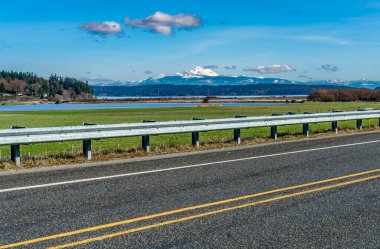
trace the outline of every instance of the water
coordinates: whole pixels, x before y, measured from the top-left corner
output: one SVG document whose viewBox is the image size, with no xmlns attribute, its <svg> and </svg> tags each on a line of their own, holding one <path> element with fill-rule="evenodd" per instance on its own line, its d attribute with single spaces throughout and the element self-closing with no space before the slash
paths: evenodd
<svg viewBox="0 0 380 249">
<path fill-rule="evenodd" d="M 186 99 L 197 98 L 204 98 L 208 96 L 96 96 L 97 99 L 107 99 L 111 100 L 120 99 L 148 99 L 165 98 L 169 99 L 178 98 Z M 221 98 L 233 98 L 239 99 L 246 98 L 284 98 L 282 97 L 291 98 L 297 98 L 297 97 L 301 98 L 305 98 L 309 95 L 253 95 L 241 96 L 229 95 L 227 96 L 214 96 L 212 97 Z"/>
<path fill-rule="evenodd" d="M 185 107 L 196 107 L 201 103 L 183 103 L 177 102 L 179 103 L 111 103 L 89 104 L 46 104 L 24 105 L 20 105 L 0 106 L 0 112 L 19 111 L 39 111 L 62 110 L 79 110 L 102 109 L 111 109 L 134 108 L 162 108 Z M 261 106 L 276 105 L 287 104 L 285 103 L 271 103 L 257 102 L 253 103 L 241 102 L 224 102 L 222 103 L 216 103 L 225 106 Z"/>
</svg>

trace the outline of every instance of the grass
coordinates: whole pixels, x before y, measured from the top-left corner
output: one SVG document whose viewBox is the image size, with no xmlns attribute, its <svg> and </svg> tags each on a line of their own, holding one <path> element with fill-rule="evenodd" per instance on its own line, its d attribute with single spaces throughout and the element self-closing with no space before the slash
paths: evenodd
<svg viewBox="0 0 380 249">
<path fill-rule="evenodd" d="M 360 108 L 380 108 L 380 103 L 370 102 L 336 102 L 332 103 L 308 103 L 265 106 L 219 107 L 169 108 L 129 109 L 94 110 L 60 111 L 4 112 L 0 113 L 0 129 L 6 129 L 13 125 L 33 127 L 80 125 L 85 122 L 101 124 L 140 122 L 145 119 L 161 121 L 178 120 L 189 120 L 193 118 L 227 118 L 236 115 L 257 116 L 291 112 L 301 113 L 306 112 L 327 112 L 333 110 L 356 110 Z M 48 164 L 54 164 L 66 161 L 75 162 L 81 160 L 81 142 L 66 142 L 60 143 L 39 144 L 26 146 L 21 146 L 22 160 L 30 167 Z M 106 139 L 93 142 L 93 147 L 95 159 L 126 157 L 125 153 L 136 155 L 144 155 L 140 150 L 141 142 L 141 137 L 132 137 L 130 138 Z M 151 136 L 151 146 L 154 154 L 166 151 L 172 152 L 176 151 L 191 150 L 191 134 L 186 134 Z M 200 138 L 204 148 L 216 146 L 222 142 L 227 143 L 231 142 L 232 136 L 232 131 L 201 132 Z M 254 141 L 262 139 L 267 139 L 270 133 L 269 127 L 242 130 L 242 138 L 248 141 Z M 302 131 L 302 125 L 292 125 L 278 128 L 280 138 L 299 135 Z M 2 146 L 0 150 L 0 168 L 9 168 L 9 146 Z M 331 129 L 331 124 L 327 123 L 309 125 L 312 133 L 326 132 Z M 355 121 L 339 122 L 339 129 L 355 129 Z M 364 120 L 363 127 L 374 127 L 378 125 L 378 120 Z"/>
<path fill-rule="evenodd" d="M 0 101 L 0 106 L 9 105 L 22 105 L 26 103 L 14 101 Z"/>
</svg>

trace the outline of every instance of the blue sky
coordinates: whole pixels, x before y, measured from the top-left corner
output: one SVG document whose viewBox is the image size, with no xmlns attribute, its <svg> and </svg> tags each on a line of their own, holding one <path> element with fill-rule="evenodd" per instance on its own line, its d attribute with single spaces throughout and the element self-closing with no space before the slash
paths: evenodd
<svg viewBox="0 0 380 249">
<path fill-rule="evenodd" d="M 0 0 L 0 69 L 23 71 L 31 71 L 46 77 L 52 73 L 84 79 L 104 79 L 125 81 L 138 80 L 161 74 L 169 75 L 188 70 L 197 66 L 211 66 L 217 73 L 225 75 L 243 75 L 270 77 L 278 77 L 301 81 L 329 79 L 354 80 L 364 78 L 372 80 L 380 80 L 380 1 L 350 0 L 296 0 L 292 1 L 274 0 L 235 0 L 231 1 L 223 0 L 216 1 L 186 0 L 116 0 L 112 1 L 90 0 L 75 1 L 71 0 Z M 274 65 L 280 65 L 283 70 L 272 70 Z"/>
</svg>

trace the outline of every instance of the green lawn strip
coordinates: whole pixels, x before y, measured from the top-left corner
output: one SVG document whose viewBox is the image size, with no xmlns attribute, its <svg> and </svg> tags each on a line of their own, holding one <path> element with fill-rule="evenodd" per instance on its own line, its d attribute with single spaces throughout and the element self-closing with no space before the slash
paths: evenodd
<svg viewBox="0 0 380 249">
<path fill-rule="evenodd" d="M 8 106 L 17 105 L 23 105 L 26 104 L 22 102 L 12 101 L 6 102 L 8 101 L 0 101 L 0 106 L 5 106 L 10 105 Z"/>
<path fill-rule="evenodd" d="M 59 111 L 8 112 L 4 112 L 0 113 L 0 128 L 4 129 L 8 128 L 12 125 L 16 125 L 30 127 L 38 127 L 80 125 L 86 122 L 101 124 L 107 124 L 140 122 L 145 119 L 161 121 L 178 120 L 189 120 L 194 117 L 199 118 L 227 118 L 236 115 L 258 116 L 267 115 L 274 113 L 279 113 L 294 112 L 298 113 L 309 112 L 327 112 L 333 109 L 346 111 L 361 108 L 380 108 L 380 103 L 368 102 L 352 102 L 340 103 L 311 103 L 264 106 L 225 107 L 167 108 L 125 109 L 97 110 Z M 27 156 L 44 157 L 53 155 L 65 157 L 80 153 L 82 145 L 80 141 L 75 142 L 69 142 L 42 144 L 36 144 L 22 147 L 21 149 L 23 156 Z M 131 137 L 129 138 L 122 138 L 98 140 L 93 142 L 93 148 L 95 153 L 111 151 L 136 149 L 141 147 L 141 137 Z M 159 147 L 166 146 L 173 147 L 187 145 L 191 145 L 191 134 L 168 134 L 170 135 L 151 136 L 151 143 L 152 149 Z M 226 131 L 219 131 L 201 132 L 200 137 L 201 143 L 209 143 L 229 141 L 233 140 L 233 133 L 231 129 Z M 268 137 L 270 137 L 270 127 L 261 127 L 263 128 L 242 129 L 242 139 Z M 291 125 L 287 126 L 280 126 L 278 129 L 279 136 L 288 135 L 298 135 L 302 133 L 302 125 Z M 331 123 L 321 123 L 319 124 L 311 124 L 310 129 L 311 133 L 326 131 L 331 130 Z M 356 125 L 356 121 L 339 122 L 339 129 L 355 129 Z M 378 125 L 378 119 L 364 120 L 363 127 L 373 127 Z M 9 155 L 9 146 L 1 146 L 0 151 L 2 156 Z"/>
</svg>

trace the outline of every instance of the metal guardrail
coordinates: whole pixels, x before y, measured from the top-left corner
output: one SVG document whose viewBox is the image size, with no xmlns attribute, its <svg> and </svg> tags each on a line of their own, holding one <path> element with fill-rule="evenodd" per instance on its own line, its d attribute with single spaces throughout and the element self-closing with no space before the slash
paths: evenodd
<svg viewBox="0 0 380 249">
<path fill-rule="evenodd" d="M 380 123 L 380 110 L 371 110 L 366 111 L 341 112 L 294 114 L 252 117 L 236 116 L 234 118 L 220 119 L 195 119 L 187 121 L 178 121 L 162 122 L 146 121 L 139 123 L 103 125 L 91 124 L 85 124 L 81 126 L 50 127 L 44 128 L 28 128 L 16 126 L 11 127 L 14 129 L 0 130 L 0 146 L 11 145 L 11 158 L 18 166 L 21 162 L 20 159 L 20 145 L 26 145 L 38 143 L 61 142 L 83 140 L 83 154 L 90 160 L 92 156 L 91 140 L 125 137 L 142 136 L 142 146 L 146 151 L 150 151 L 149 136 L 153 135 L 187 133 L 192 133 L 192 144 L 199 147 L 199 132 L 234 129 L 234 139 L 239 145 L 241 140 L 240 135 L 240 129 L 259 127 L 271 127 L 271 138 L 277 139 L 277 126 L 303 124 L 303 134 L 309 136 L 309 124 L 313 123 L 332 122 L 332 131 L 337 132 L 338 128 L 337 121 L 357 120 L 357 128 L 362 130 L 362 119 L 368 119 L 379 118 Z"/>
</svg>

